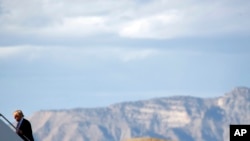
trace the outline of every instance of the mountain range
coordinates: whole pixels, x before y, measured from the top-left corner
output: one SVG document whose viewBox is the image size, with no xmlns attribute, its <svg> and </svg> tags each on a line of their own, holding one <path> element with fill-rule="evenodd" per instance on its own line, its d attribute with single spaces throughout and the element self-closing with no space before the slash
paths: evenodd
<svg viewBox="0 0 250 141">
<path fill-rule="evenodd" d="M 93 108 L 81 108 L 58 110 L 43 110 L 36 112 L 29 118 L 32 124 L 34 134 L 36 141 L 123 141 L 130 138 L 149 137 L 162 139 L 172 141 L 229 141 L 229 124 L 250 124 L 250 89 L 246 87 L 236 87 L 231 91 L 226 93 L 219 97 L 209 98 L 203 98 L 187 96 L 180 96 L 164 97 L 138 101 L 130 102 L 124 102 L 111 105 L 107 107 Z"/>
</svg>

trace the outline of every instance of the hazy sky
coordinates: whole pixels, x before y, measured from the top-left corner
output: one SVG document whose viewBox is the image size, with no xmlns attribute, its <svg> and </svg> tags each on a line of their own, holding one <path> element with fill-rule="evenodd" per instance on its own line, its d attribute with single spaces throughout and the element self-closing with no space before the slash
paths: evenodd
<svg viewBox="0 0 250 141">
<path fill-rule="evenodd" d="M 215 97 L 220 96 L 238 86 L 250 87 L 250 0 L 244 0 L 150 0 L 16 0 L 0 0 L 0 91 L 1 95 L 0 112 L 11 119 L 12 113 L 15 109 L 22 109 L 28 117 L 37 111 L 45 109 L 64 109 L 80 107 L 94 107 L 107 106 L 118 102 L 142 100 L 157 97 L 165 97 L 179 95 L 186 95 L 202 97 Z"/>
</svg>

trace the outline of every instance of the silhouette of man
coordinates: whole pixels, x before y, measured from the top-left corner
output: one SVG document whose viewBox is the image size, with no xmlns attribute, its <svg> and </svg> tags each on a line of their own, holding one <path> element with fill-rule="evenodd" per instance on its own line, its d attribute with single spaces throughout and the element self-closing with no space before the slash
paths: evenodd
<svg viewBox="0 0 250 141">
<path fill-rule="evenodd" d="M 13 114 L 14 117 L 17 122 L 16 131 L 17 134 L 25 141 L 34 141 L 32 130 L 31 124 L 28 120 L 24 118 L 23 112 L 20 110 L 16 110 Z"/>
</svg>

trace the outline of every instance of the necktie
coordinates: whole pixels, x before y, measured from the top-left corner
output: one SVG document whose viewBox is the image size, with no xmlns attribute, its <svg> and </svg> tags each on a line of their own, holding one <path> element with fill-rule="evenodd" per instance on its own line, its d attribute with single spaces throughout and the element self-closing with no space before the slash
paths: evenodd
<svg viewBox="0 0 250 141">
<path fill-rule="evenodd" d="M 20 120 L 17 124 L 17 127 L 15 128 L 19 129 L 21 124 L 21 122 Z"/>
</svg>

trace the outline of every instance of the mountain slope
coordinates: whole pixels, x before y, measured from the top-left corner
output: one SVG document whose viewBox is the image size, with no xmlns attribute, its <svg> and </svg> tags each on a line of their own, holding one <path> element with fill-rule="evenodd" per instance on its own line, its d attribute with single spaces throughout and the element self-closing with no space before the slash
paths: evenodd
<svg viewBox="0 0 250 141">
<path fill-rule="evenodd" d="M 250 124 L 250 88 L 239 87 L 220 97 L 208 99 L 204 99 L 192 97 L 182 96 L 152 99 L 144 101 L 130 102 L 126 102 L 112 105 L 108 107 L 87 109 L 86 108 L 82 108 L 67 110 L 60 110 L 40 111 L 34 114 L 30 119 L 33 125 L 34 134 L 38 141 L 118 141 L 127 139 L 133 137 L 153 137 L 163 139 L 185 141 L 228 141 L 229 124 Z"/>
</svg>

